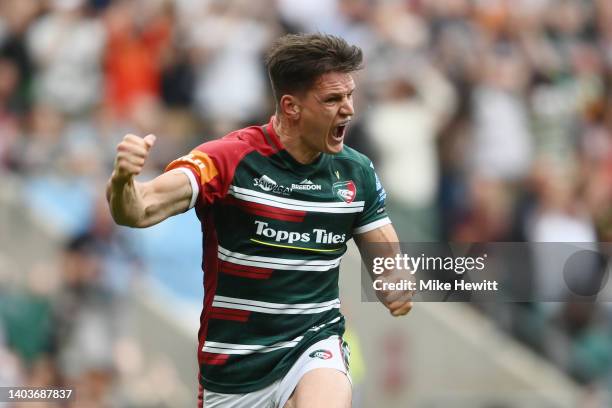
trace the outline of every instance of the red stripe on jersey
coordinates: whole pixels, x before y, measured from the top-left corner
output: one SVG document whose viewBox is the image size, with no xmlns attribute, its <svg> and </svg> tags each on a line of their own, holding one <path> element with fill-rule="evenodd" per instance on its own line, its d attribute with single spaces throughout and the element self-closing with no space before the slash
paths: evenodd
<svg viewBox="0 0 612 408">
<path fill-rule="evenodd" d="M 219 264 L 220 272 L 236 276 L 246 277 L 256 279 L 269 279 L 273 273 L 273 269 L 248 266 L 244 265 L 234 264 L 227 261 L 219 260 Z"/>
<path fill-rule="evenodd" d="M 231 309 L 218 307 L 213 307 L 211 318 L 223 320 L 231 320 L 235 321 L 244 322 L 248 321 L 248 319 L 251 313 L 250 311 L 242 310 Z"/>
<path fill-rule="evenodd" d="M 249 212 L 255 215 L 257 215 L 268 218 L 282 221 L 295 222 L 299 223 L 303 221 L 304 217 L 294 217 L 292 216 L 275 213 L 253 209 L 247 212 Z"/>
<path fill-rule="evenodd" d="M 239 316 L 230 314 L 218 313 L 214 312 L 210 315 L 212 319 L 225 320 L 235 321 L 243 323 L 248 321 L 249 317 L 248 315 L 246 316 Z"/>
<path fill-rule="evenodd" d="M 213 313 L 229 314 L 241 316 L 247 316 L 251 314 L 251 312 L 247 310 L 242 310 L 225 308 L 221 307 L 213 307 Z"/>
<path fill-rule="evenodd" d="M 202 356 L 202 360 L 200 361 L 204 364 L 211 365 L 222 365 L 226 364 L 227 360 L 228 360 L 229 356 L 228 354 L 220 354 L 214 353 L 204 352 Z"/>
<path fill-rule="evenodd" d="M 229 271 L 222 271 L 227 274 L 246 278 L 257 279 L 269 279 L 271 276 L 271 274 L 269 275 L 256 274 L 247 272 Z"/>
<path fill-rule="evenodd" d="M 259 203 L 254 203 L 238 199 L 230 196 L 226 198 L 225 202 L 231 205 L 238 206 L 246 212 L 252 214 L 283 221 L 294 222 L 302 222 L 306 215 L 306 211 L 302 211 L 278 208 Z"/>
</svg>

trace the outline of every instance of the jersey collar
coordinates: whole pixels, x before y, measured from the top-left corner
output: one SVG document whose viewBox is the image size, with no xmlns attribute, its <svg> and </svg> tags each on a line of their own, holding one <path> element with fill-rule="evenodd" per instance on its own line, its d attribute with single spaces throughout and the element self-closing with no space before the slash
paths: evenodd
<svg viewBox="0 0 612 408">
<path fill-rule="evenodd" d="M 276 150 L 279 157 L 290 170 L 300 175 L 308 175 L 313 173 L 319 169 L 322 165 L 328 161 L 329 155 L 322 152 L 317 159 L 313 163 L 307 164 L 303 164 L 297 161 L 286 149 L 280 140 L 274 129 L 273 123 L 275 116 L 273 115 L 267 125 L 264 125 L 265 128 L 264 135 L 267 142 L 272 148 Z"/>
</svg>

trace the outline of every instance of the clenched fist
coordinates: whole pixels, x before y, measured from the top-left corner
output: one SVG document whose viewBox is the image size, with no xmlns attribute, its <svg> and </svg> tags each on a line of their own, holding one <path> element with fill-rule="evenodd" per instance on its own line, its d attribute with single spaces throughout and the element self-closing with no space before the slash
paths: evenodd
<svg viewBox="0 0 612 408">
<path fill-rule="evenodd" d="M 152 133 L 142 138 L 132 134 L 127 134 L 117 146 L 117 154 L 115 158 L 114 167 L 112 178 L 114 182 L 124 183 L 141 172 L 148 156 L 150 148 L 154 145 L 156 138 Z"/>
<path fill-rule="evenodd" d="M 414 295 L 414 291 L 405 289 L 387 289 L 389 287 L 397 287 L 398 283 L 409 281 L 414 281 L 413 277 L 408 272 L 395 270 L 383 276 L 379 276 L 378 278 L 381 282 L 381 286 L 385 288 L 380 290 L 376 290 L 376 294 L 379 299 L 389 310 L 393 316 L 402 316 L 410 312 L 413 306 L 412 299 Z"/>
</svg>

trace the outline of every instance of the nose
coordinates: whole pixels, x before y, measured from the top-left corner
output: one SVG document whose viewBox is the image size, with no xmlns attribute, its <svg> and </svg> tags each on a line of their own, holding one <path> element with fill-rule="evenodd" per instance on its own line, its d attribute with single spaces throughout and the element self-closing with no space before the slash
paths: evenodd
<svg viewBox="0 0 612 408">
<path fill-rule="evenodd" d="M 350 96 L 345 96 L 343 100 L 343 103 L 340 110 L 340 114 L 344 116 L 353 116 L 354 114 L 353 102 L 352 95 Z"/>
</svg>

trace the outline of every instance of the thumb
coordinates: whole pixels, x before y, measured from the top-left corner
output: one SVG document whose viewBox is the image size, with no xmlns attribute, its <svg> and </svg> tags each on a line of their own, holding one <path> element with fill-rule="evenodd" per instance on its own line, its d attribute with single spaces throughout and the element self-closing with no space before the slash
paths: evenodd
<svg viewBox="0 0 612 408">
<path fill-rule="evenodd" d="M 156 140 L 156 136 L 152 134 L 150 134 L 144 137 L 144 141 L 147 147 L 147 149 L 150 149 L 154 144 Z"/>
</svg>

